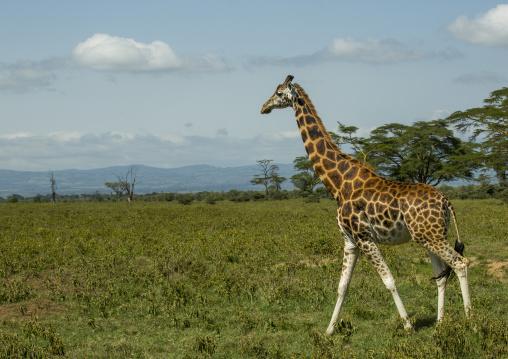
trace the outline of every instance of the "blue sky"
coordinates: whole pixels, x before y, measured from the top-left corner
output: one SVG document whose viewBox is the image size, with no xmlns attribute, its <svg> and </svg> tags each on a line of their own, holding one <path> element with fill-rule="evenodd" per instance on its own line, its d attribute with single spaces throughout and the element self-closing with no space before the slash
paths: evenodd
<svg viewBox="0 0 508 359">
<path fill-rule="evenodd" d="M 288 109 L 261 116 L 260 108 L 287 75 L 291 73 L 310 96 L 328 130 L 336 131 L 337 121 L 359 127 L 359 134 L 366 135 L 375 127 L 392 122 L 410 124 L 416 121 L 443 118 L 455 111 L 480 106 L 491 91 L 508 86 L 508 5 L 495 1 L 311 1 L 105 1 L 17 1 L 5 0 L 0 15 L 0 168 L 13 170 L 88 169 L 117 165 L 141 164 L 159 167 L 174 167 L 203 164 L 225 167 L 256 164 L 256 160 L 271 159 L 278 163 L 291 163 L 295 157 L 305 154 L 292 111 Z"/>
</svg>

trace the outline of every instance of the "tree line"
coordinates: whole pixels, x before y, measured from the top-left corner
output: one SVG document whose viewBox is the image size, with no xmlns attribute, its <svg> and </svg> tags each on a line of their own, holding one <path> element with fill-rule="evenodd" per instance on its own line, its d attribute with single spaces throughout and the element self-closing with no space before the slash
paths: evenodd
<svg viewBox="0 0 508 359">
<path fill-rule="evenodd" d="M 489 98 L 485 99 L 483 107 L 455 112 L 446 118 L 427 122 L 419 121 L 409 126 L 395 123 L 386 124 L 373 130 L 368 138 L 356 136 L 357 127 L 345 125 L 339 122 L 338 134 L 331 133 L 332 138 L 339 145 L 348 144 L 353 146 L 353 156 L 371 165 L 376 172 L 387 178 L 403 182 L 421 182 L 436 186 L 446 181 L 461 179 L 470 180 L 477 179 L 481 181 L 494 180 L 499 183 L 507 181 L 508 171 L 508 87 L 492 92 Z M 469 135 L 468 140 L 463 140 L 454 135 L 454 130 L 460 133 Z"/>
<path fill-rule="evenodd" d="M 345 125 L 339 121 L 337 132 L 330 132 L 330 136 L 339 147 L 349 146 L 351 150 L 349 154 L 372 167 L 376 172 L 386 178 L 402 182 L 420 182 L 436 186 L 452 198 L 499 198 L 508 203 L 508 87 L 490 93 L 489 97 L 484 100 L 484 106 L 455 112 L 446 118 L 430 121 L 418 121 L 410 125 L 391 123 L 375 128 L 368 137 L 357 136 L 358 127 Z M 184 204 L 189 204 L 195 200 L 205 200 L 212 204 L 218 200 L 244 201 L 266 199 L 282 199 L 298 197 L 305 197 L 310 201 L 329 196 L 323 187 L 307 156 L 295 157 L 293 164 L 296 173 L 290 179 L 296 191 L 282 191 L 282 184 L 289 179 L 278 174 L 279 167 L 268 158 L 257 161 L 261 171 L 251 179 L 252 185 L 261 186 L 263 191 L 200 192 L 196 194 L 164 194 L 136 195 L 136 200 L 145 200 L 151 198 L 157 200 L 177 200 Z M 136 166 L 131 166 L 125 175 L 117 173 L 115 182 L 106 182 L 104 186 L 115 192 L 110 194 L 101 194 L 81 195 L 81 200 L 108 201 L 133 200 L 137 171 Z M 459 187 L 452 187 L 444 183 L 459 179 L 474 181 L 478 183 Z M 56 201 L 56 180 L 50 170 L 49 176 L 52 194 L 50 198 L 52 202 Z M 6 201 L 16 202 L 24 198 L 13 193 Z M 37 195 L 32 200 L 36 202 L 45 202 L 47 196 Z M 454 130 L 461 134 L 468 134 L 467 141 L 456 136 Z M 74 196 L 60 197 L 61 200 L 77 200 Z"/>
</svg>

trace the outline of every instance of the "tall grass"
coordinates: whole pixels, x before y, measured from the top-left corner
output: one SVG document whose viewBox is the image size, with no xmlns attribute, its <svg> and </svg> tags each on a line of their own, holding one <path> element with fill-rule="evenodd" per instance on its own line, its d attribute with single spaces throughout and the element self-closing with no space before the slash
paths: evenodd
<svg viewBox="0 0 508 359">
<path fill-rule="evenodd" d="M 495 201 L 454 201 L 467 256 L 473 259 L 469 274 L 473 306 L 472 318 L 465 319 L 460 289 L 456 280 L 452 280 L 447 289 L 446 318 L 437 326 L 437 289 L 431 279 L 433 273 L 425 251 L 413 243 L 395 247 L 383 246 L 382 250 L 395 277 L 402 298 L 416 329 L 412 334 L 404 331 L 392 299 L 376 272 L 364 257 L 360 258 L 335 336 L 329 338 L 323 335 L 333 310 L 342 263 L 343 242 L 336 227 L 334 201 L 310 203 L 299 200 L 246 203 L 218 202 L 212 205 L 197 200 L 186 206 L 178 203 L 22 203 L 0 204 L 0 357 L 155 358 L 159 357 L 272 358 L 312 357 L 317 358 L 432 358 L 436 357 L 485 358 L 507 356 L 506 269 L 508 220 L 505 206 Z"/>
</svg>

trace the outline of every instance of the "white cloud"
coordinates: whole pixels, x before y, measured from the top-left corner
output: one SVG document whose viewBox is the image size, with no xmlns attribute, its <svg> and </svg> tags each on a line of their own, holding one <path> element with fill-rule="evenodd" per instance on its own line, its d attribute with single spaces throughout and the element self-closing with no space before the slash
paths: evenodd
<svg viewBox="0 0 508 359">
<path fill-rule="evenodd" d="M 100 71 L 124 71 L 143 72 L 180 70 L 187 71 L 228 71 L 230 67 L 223 58 L 211 52 L 201 56 L 179 56 L 171 49 L 169 45 L 161 41 L 154 41 L 148 44 L 138 42 L 132 39 L 104 34 L 97 34 L 78 44 L 73 50 L 72 55 L 75 62 L 80 66 Z"/>
<path fill-rule="evenodd" d="M 9 63 L 0 63 L 0 90 L 23 91 L 30 89 L 50 86 L 53 81 L 57 78 L 55 71 L 71 67 L 71 64 L 66 59 L 52 58 L 51 59 L 40 61 L 30 61 L 26 60 L 8 64 Z"/>
<path fill-rule="evenodd" d="M 339 37 L 333 39 L 329 45 L 313 54 L 297 56 L 288 58 L 278 57 L 269 57 L 255 58 L 251 60 L 250 65 L 300 65 L 298 66 L 317 64 L 325 61 L 336 62 L 352 62 L 372 64 L 389 64 L 422 60 L 432 58 L 451 59 L 463 56 L 459 51 L 453 48 L 448 48 L 439 52 L 431 52 L 419 50 L 393 39 L 387 39 L 369 38 L 365 40 L 358 40 L 351 37 Z"/>
<path fill-rule="evenodd" d="M 454 83 L 463 84 L 472 84 L 470 85 L 479 84 L 500 84 L 506 81 L 504 77 L 496 73 L 488 71 L 483 71 L 479 72 L 471 73 L 459 76 L 453 80 Z"/>
<path fill-rule="evenodd" d="M 60 58 L 54 57 L 40 61 L 22 60 L 11 63 L 0 63 L 0 91 L 9 91 L 22 92 L 42 88 L 49 88 L 56 81 L 63 70 L 79 67 L 92 69 L 98 71 L 109 72 L 109 76 L 115 72 L 126 72 L 145 73 L 177 71 L 185 73 L 196 72 L 226 72 L 233 69 L 225 59 L 214 53 L 206 53 L 202 55 L 190 56 L 179 56 L 171 49 L 169 45 L 161 41 L 156 41 L 146 44 L 131 39 L 103 34 L 96 34 L 77 45 L 72 52 L 72 58 Z M 109 77 L 111 81 L 116 82 L 116 77 Z"/>
<path fill-rule="evenodd" d="M 449 110 L 443 109 L 434 109 L 429 117 L 430 122 L 431 121 L 436 121 L 434 120 L 444 119 L 448 117 L 451 113 Z"/>
<path fill-rule="evenodd" d="M 140 71 L 165 70 L 178 68 L 182 66 L 181 60 L 166 43 L 159 41 L 155 41 L 149 44 L 144 44 L 131 39 L 103 34 L 97 34 L 78 44 L 75 48 L 72 53 L 74 59 L 78 65 L 91 68 L 97 70 L 131 70 Z"/>
<path fill-rule="evenodd" d="M 364 41 L 359 41 L 347 36 L 346 38 L 337 38 L 333 39 L 331 44 L 321 51 L 316 54 L 317 57 L 321 57 L 326 60 L 332 60 L 372 63 L 394 63 L 419 60 L 430 56 L 424 52 L 410 48 L 403 44 L 395 40 L 389 39 L 384 39 L 370 38 Z"/>
<path fill-rule="evenodd" d="M 508 4 L 501 4 L 485 13 L 478 16 L 472 21 L 465 16 L 460 16 L 447 27 L 450 33 L 457 39 L 476 44 L 494 47 L 508 47 Z"/>
</svg>

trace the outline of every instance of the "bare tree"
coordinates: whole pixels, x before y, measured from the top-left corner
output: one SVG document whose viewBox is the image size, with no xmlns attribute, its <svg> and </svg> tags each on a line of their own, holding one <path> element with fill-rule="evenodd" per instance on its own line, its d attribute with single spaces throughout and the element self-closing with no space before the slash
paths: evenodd
<svg viewBox="0 0 508 359">
<path fill-rule="evenodd" d="M 264 185 L 265 189 L 265 194 L 267 198 L 268 196 L 268 190 L 271 177 L 270 168 L 270 162 L 274 161 L 273 160 L 263 159 L 265 160 L 260 160 L 256 161 L 259 165 L 261 168 L 261 173 L 257 175 L 254 175 L 254 179 L 250 181 L 254 185 Z"/>
<path fill-rule="evenodd" d="M 50 180 L 52 195 L 52 202 L 55 203 L 56 201 L 56 189 L 57 191 L 56 178 L 55 180 L 53 171 L 50 170 L 48 174 L 49 180 Z"/>
<path fill-rule="evenodd" d="M 128 201 L 128 202 L 132 201 L 133 197 L 136 179 L 138 168 L 134 166 L 130 166 L 125 176 L 119 175 L 114 175 L 118 178 L 116 182 L 106 182 L 105 185 L 106 187 L 110 188 L 119 196 L 125 195 Z"/>
</svg>

